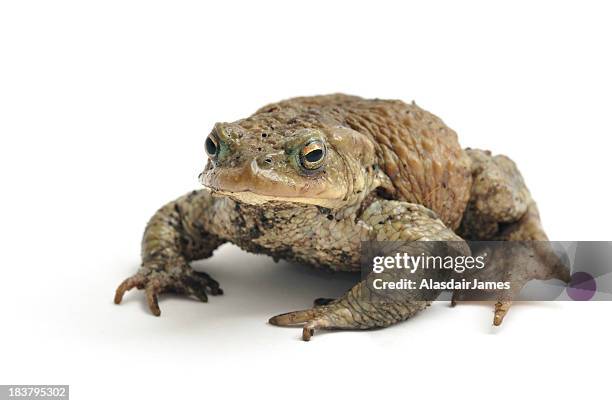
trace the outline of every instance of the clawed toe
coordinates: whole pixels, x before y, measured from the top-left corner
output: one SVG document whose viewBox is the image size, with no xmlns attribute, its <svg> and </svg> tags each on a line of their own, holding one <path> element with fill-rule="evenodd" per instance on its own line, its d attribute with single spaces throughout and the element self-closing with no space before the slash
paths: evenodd
<svg viewBox="0 0 612 406">
<path fill-rule="evenodd" d="M 146 280 L 145 280 L 144 276 L 138 274 L 124 280 L 119 286 L 116 290 L 114 300 L 114 304 L 120 304 L 125 293 L 130 290 L 136 287 L 139 289 L 143 288 Z"/>
<path fill-rule="evenodd" d="M 147 283 L 145 290 L 145 294 L 149 308 L 152 314 L 159 317 L 161 315 L 161 311 L 159 307 L 158 300 L 158 296 L 161 292 L 161 284 L 155 280 Z"/>
<path fill-rule="evenodd" d="M 507 313 L 512 303 L 513 302 L 507 301 L 500 301 L 495 304 L 494 320 L 493 321 L 494 326 L 499 326 L 502 324 L 503 320 Z"/>
<path fill-rule="evenodd" d="M 305 341 L 310 341 L 311 337 L 315 334 L 315 329 L 324 329 L 333 327 L 329 320 L 323 318 L 319 318 L 310 321 L 304 325 L 302 333 L 302 339 Z"/>
<path fill-rule="evenodd" d="M 182 273 L 171 276 L 142 267 L 137 274 L 127 279 L 119 285 L 115 293 L 114 302 L 120 304 L 125 293 L 134 288 L 144 290 L 147 304 L 152 314 L 156 316 L 160 316 L 161 312 L 158 301 L 159 295 L 165 293 L 174 293 L 192 297 L 203 302 L 208 302 L 208 293 L 214 296 L 223 294 L 223 290 L 219 287 L 219 283 L 207 274 L 202 272 L 195 272 L 185 266 Z"/>
<path fill-rule="evenodd" d="M 293 326 L 302 324 L 307 322 L 317 317 L 318 313 L 316 309 L 309 309 L 303 310 L 290 312 L 278 315 L 273 317 L 269 319 L 269 323 L 278 326 Z"/>
<path fill-rule="evenodd" d="M 309 341 L 314 334 L 316 329 L 333 327 L 329 321 L 324 317 L 324 312 L 318 311 L 318 308 L 304 310 L 291 312 L 275 316 L 270 319 L 268 323 L 278 326 L 294 326 L 304 324 L 302 334 L 302 339 L 305 341 Z"/>
</svg>

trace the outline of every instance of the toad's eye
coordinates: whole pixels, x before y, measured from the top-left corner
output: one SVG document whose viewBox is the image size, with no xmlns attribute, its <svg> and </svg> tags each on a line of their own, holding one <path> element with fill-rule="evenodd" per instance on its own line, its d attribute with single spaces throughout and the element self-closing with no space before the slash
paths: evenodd
<svg viewBox="0 0 612 406">
<path fill-rule="evenodd" d="M 206 140 L 205 143 L 205 148 L 207 153 L 210 158 L 214 158 L 217 154 L 219 149 L 217 141 L 211 136 L 209 135 Z"/>
<path fill-rule="evenodd" d="M 300 162 L 302 166 L 306 169 L 311 170 L 317 169 L 322 166 L 325 156 L 326 152 L 325 145 L 321 141 L 315 140 L 309 142 L 304 146 L 300 152 Z"/>
</svg>

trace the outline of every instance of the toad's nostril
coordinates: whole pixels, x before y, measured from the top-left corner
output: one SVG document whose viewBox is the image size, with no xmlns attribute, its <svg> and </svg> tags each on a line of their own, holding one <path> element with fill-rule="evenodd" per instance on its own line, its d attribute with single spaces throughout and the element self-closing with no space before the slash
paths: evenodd
<svg viewBox="0 0 612 406">
<path fill-rule="evenodd" d="M 265 169 L 270 169 L 273 163 L 273 158 L 269 155 L 266 155 L 255 158 L 253 162 L 258 168 Z"/>
</svg>

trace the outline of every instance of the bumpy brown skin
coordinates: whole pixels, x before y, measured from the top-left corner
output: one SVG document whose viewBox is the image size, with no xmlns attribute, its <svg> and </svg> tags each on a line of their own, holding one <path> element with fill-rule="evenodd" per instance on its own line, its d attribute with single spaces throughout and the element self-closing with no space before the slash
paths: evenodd
<svg viewBox="0 0 612 406">
<path fill-rule="evenodd" d="M 485 239 L 545 239 L 536 208 L 517 169 L 507 157 L 491 157 L 488 152 L 461 149 L 455 133 L 437 117 L 413 104 L 384 100 L 369 100 L 338 94 L 326 96 L 296 98 L 265 106 L 249 118 L 232 123 L 217 124 L 210 135 L 216 146 L 201 177 L 205 189 L 190 193 L 163 207 L 152 217 L 145 231 L 142 247 L 142 266 L 138 273 L 124 281 L 117 290 L 114 302 L 119 303 L 124 293 L 134 287 L 145 290 L 150 309 L 156 315 L 160 314 L 157 298 L 163 292 L 178 292 L 206 301 L 208 296 L 222 293 L 218 283 L 206 274 L 192 271 L 189 261 L 209 257 L 220 244 L 231 242 L 248 251 L 337 271 L 360 271 L 360 242 L 370 240 L 421 241 L 426 240 L 463 241 L 462 237 Z M 277 325 L 304 324 L 303 338 L 308 341 L 316 329 L 363 329 L 387 326 L 408 318 L 428 305 L 432 298 L 415 297 L 392 303 L 379 300 L 364 280 L 340 298 L 310 309 L 276 316 L 269 321 Z M 324 145 L 325 155 L 321 166 L 313 170 L 304 168 L 303 150 L 313 139 Z M 501 322 L 509 304 L 502 304 L 495 317 Z M 456 255 L 465 255 L 470 249 L 462 246 Z"/>
</svg>

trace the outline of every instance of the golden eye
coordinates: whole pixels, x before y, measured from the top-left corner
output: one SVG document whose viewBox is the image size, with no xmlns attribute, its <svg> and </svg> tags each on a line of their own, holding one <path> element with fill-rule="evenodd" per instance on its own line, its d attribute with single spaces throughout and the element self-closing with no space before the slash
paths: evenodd
<svg viewBox="0 0 612 406">
<path fill-rule="evenodd" d="M 325 145 L 321 141 L 315 140 L 308 143 L 303 147 L 300 153 L 300 162 L 303 167 L 309 170 L 313 170 L 319 168 L 323 163 L 325 156 L 326 152 Z"/>
<path fill-rule="evenodd" d="M 209 135 L 206 140 L 205 143 L 205 148 L 207 153 L 210 158 L 214 158 L 217 154 L 219 150 L 218 144 L 216 140 L 211 136 Z"/>
</svg>

